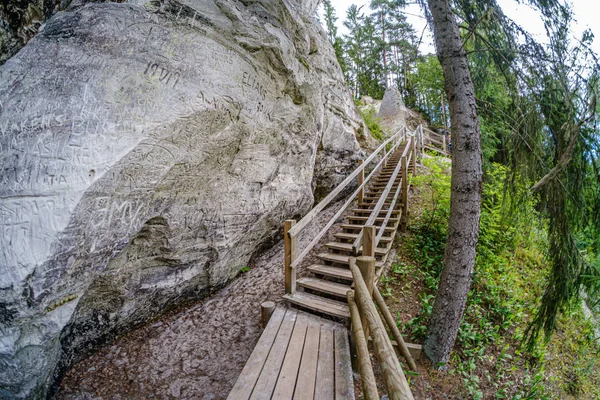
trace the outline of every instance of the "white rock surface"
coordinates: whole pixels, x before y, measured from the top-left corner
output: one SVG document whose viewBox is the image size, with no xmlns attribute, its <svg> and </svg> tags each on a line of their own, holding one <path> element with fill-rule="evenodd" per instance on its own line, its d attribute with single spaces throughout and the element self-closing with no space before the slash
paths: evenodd
<svg viewBox="0 0 600 400">
<path fill-rule="evenodd" d="M 76 4 L 51 18 L 36 37 L 0 68 L 0 381 L 0 395 L 36 398 L 47 392 L 68 365 L 94 347 L 137 324 L 142 323 L 184 300 L 200 298 L 233 278 L 259 248 L 281 228 L 284 219 L 309 211 L 313 203 L 313 190 L 327 191 L 341 180 L 356 164 L 360 151 L 355 135 L 364 129 L 326 36 L 312 17 L 317 2 L 274 1 L 190 0 L 179 2 Z"/>
</svg>

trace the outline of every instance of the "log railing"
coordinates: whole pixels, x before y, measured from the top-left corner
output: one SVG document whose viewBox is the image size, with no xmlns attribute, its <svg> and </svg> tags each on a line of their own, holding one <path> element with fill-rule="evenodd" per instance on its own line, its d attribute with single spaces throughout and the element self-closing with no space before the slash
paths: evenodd
<svg viewBox="0 0 600 400">
<path fill-rule="evenodd" d="M 363 256 L 350 259 L 350 267 L 354 281 L 354 291 L 349 290 L 347 294 L 353 330 L 353 336 L 356 343 L 359 369 L 365 399 L 379 399 L 374 379 L 369 353 L 366 349 L 369 332 L 373 343 L 373 350 L 381 370 L 389 399 L 396 400 L 412 400 L 413 396 L 399 361 L 396 357 L 392 344 L 384 324 L 373 302 L 372 296 L 375 295 L 379 309 L 384 315 L 386 323 L 394 335 L 402 354 L 406 359 L 411 369 L 417 368 L 407 348 L 398 331 L 391 328 L 395 325 L 387 307 L 382 300 L 377 288 L 373 285 L 369 286 L 368 283 L 372 283 L 370 276 L 375 268 L 375 257 Z"/>
<path fill-rule="evenodd" d="M 366 159 L 341 183 L 298 222 L 292 220 L 284 221 L 284 266 L 285 290 L 287 294 L 295 293 L 296 269 L 302 261 L 342 214 L 353 202 L 357 198 L 362 201 L 364 189 L 370 181 L 385 164 L 390 155 L 394 153 L 406 138 L 407 129 L 404 127 L 385 141 Z M 304 249 L 297 256 L 296 245 L 296 238 L 301 231 L 355 179 L 358 179 L 358 187 L 348 198 L 343 205 Z M 382 159 L 374 166 L 370 174 L 365 179 L 364 175 L 366 168 L 370 166 L 376 161 L 379 155 Z M 390 150 L 385 149 L 391 143 Z"/>
</svg>

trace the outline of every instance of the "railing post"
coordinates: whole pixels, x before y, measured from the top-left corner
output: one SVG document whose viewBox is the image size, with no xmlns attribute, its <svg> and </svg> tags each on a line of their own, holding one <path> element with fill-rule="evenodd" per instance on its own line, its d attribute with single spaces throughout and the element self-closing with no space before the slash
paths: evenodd
<svg viewBox="0 0 600 400">
<path fill-rule="evenodd" d="M 401 160 L 402 164 L 401 168 L 402 170 L 402 204 L 403 210 L 402 208 L 401 225 L 401 231 L 405 233 L 407 228 L 408 208 L 408 172 L 407 159 L 405 155 Z"/>
<path fill-rule="evenodd" d="M 448 154 L 447 153 L 447 146 L 446 139 L 446 135 L 445 132 L 443 136 L 442 134 L 443 144 L 443 149 L 444 153 Z"/>
<path fill-rule="evenodd" d="M 375 226 L 366 226 L 363 228 L 362 251 L 362 256 L 375 257 L 376 230 Z"/>
<path fill-rule="evenodd" d="M 357 198 L 358 204 L 362 204 L 363 200 L 364 192 L 364 188 L 361 188 L 358 193 L 358 197 Z M 358 176 L 358 186 L 362 185 L 364 181 L 364 170 L 365 169 L 361 170 Z M 359 160 L 359 167 L 363 165 L 363 160 Z"/>
<path fill-rule="evenodd" d="M 375 258 L 370 256 L 361 256 L 356 259 L 356 264 L 360 271 L 368 290 L 368 292 L 372 299 L 375 273 Z M 363 328 L 365 334 L 365 338 L 367 342 L 370 334 L 368 324 L 365 317 L 364 313 L 361 312 L 361 320 Z"/>
<path fill-rule="evenodd" d="M 424 133 L 422 124 L 420 125 L 419 126 L 420 130 L 420 134 L 419 151 L 419 158 L 421 157 L 423 152 L 424 138 Z"/>
<path fill-rule="evenodd" d="M 275 309 L 275 303 L 271 301 L 266 301 L 262 303 L 261 304 L 261 324 L 263 328 L 265 328 L 269 321 Z"/>
<path fill-rule="evenodd" d="M 296 270 L 291 265 L 296 257 L 296 237 L 290 237 L 288 231 L 296 224 L 296 220 L 286 220 L 284 223 L 284 274 L 285 294 L 293 294 L 296 289 Z"/>
<path fill-rule="evenodd" d="M 412 153 L 413 171 L 413 175 L 416 175 L 417 171 L 417 156 L 416 145 L 417 139 L 416 134 L 412 141 L 412 147 L 411 151 Z"/>
</svg>

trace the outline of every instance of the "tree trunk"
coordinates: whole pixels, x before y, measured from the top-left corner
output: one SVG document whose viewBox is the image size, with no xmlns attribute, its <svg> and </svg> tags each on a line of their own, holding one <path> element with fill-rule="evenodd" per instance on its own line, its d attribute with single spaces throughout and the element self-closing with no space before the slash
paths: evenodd
<svg viewBox="0 0 600 400">
<path fill-rule="evenodd" d="M 479 230 L 482 182 L 482 156 L 474 87 L 456 20 L 452 12 L 449 0 L 427 0 L 433 22 L 434 34 L 438 58 L 442 66 L 445 80 L 445 90 L 449 104 L 452 145 L 451 205 L 443 268 L 423 349 L 435 365 L 448 362 L 450 353 L 455 341 L 464 311 L 473 273 Z"/>
</svg>

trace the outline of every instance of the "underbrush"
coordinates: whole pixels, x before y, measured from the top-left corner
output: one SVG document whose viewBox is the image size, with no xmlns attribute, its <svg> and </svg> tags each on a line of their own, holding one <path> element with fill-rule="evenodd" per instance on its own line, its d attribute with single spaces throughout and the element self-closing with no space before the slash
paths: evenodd
<svg viewBox="0 0 600 400">
<path fill-rule="evenodd" d="M 361 115 L 373 138 L 379 141 L 383 140 L 385 135 L 380 125 L 379 120 L 376 116 L 376 109 L 370 106 L 366 106 L 359 108 Z"/>
<path fill-rule="evenodd" d="M 480 234 L 474 276 L 464 316 L 446 374 L 452 379 L 460 380 L 463 387 L 457 398 L 488 399 L 600 399 L 600 368 L 598 364 L 599 347 L 591 324 L 583 315 L 581 307 L 575 307 L 563 313 L 559 319 L 559 329 L 549 343 L 540 343 L 531 351 L 526 351 L 523 342 L 524 333 L 539 304 L 547 271 L 544 250 L 546 246 L 545 230 L 532 202 L 520 204 L 510 212 L 504 207 L 505 197 L 503 186 L 505 171 L 501 166 L 493 165 L 486 172 L 483 189 Z M 419 216 L 411 221 L 410 234 L 402 243 L 408 257 L 395 265 L 387 276 L 382 279 L 383 290 L 390 297 L 396 296 L 388 282 L 396 280 L 419 290 L 420 310 L 407 321 L 398 320 L 399 327 L 409 334 L 412 341 L 421 343 L 425 337 L 442 267 L 450 205 L 450 165 L 443 158 L 431 157 L 423 160 L 429 172 L 413 178 L 412 183 L 419 193 L 417 202 L 423 208 Z"/>
</svg>

